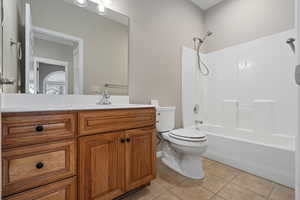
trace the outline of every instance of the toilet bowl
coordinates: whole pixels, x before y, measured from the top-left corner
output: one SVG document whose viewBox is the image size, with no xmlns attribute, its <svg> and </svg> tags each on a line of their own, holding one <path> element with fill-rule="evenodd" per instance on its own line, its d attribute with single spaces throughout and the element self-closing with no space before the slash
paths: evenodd
<svg viewBox="0 0 300 200">
<path fill-rule="evenodd" d="M 158 117 L 157 127 L 158 131 L 163 138 L 162 145 L 162 162 L 169 167 L 175 171 L 189 178 L 194 179 L 200 179 L 204 178 L 205 174 L 203 168 L 201 156 L 206 150 L 208 146 L 208 143 L 206 135 L 204 131 L 201 131 L 193 127 L 189 128 L 177 129 L 174 130 L 175 124 L 175 108 L 162 108 L 164 109 L 158 109 L 157 119 Z"/>
<path fill-rule="evenodd" d="M 177 172 L 189 178 L 196 179 L 200 179 L 204 178 L 205 174 L 203 168 L 201 156 L 206 151 L 208 144 L 207 138 L 204 133 L 198 130 L 194 129 L 178 129 L 168 132 L 162 133 L 162 137 L 164 138 L 163 151 L 162 158 L 162 162 Z"/>
</svg>

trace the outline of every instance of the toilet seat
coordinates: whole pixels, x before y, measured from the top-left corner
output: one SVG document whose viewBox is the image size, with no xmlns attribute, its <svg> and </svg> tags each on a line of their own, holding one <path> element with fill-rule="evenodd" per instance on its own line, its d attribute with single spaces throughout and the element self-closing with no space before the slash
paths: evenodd
<svg viewBox="0 0 300 200">
<path fill-rule="evenodd" d="M 204 132 L 194 129 L 177 129 L 163 134 L 167 140 L 171 143 L 178 145 L 189 147 L 200 147 L 207 146 L 207 138 Z"/>
<path fill-rule="evenodd" d="M 195 129 L 178 129 L 169 132 L 169 136 L 175 139 L 182 140 L 182 141 L 195 142 L 203 142 L 207 141 L 206 135 L 205 132 Z"/>
</svg>

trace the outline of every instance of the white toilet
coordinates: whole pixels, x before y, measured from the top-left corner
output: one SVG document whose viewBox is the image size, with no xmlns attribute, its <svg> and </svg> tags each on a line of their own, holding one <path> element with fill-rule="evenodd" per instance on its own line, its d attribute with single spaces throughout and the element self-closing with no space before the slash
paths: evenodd
<svg viewBox="0 0 300 200">
<path fill-rule="evenodd" d="M 201 156 L 207 150 L 208 143 L 205 132 L 199 130 L 194 127 L 190 127 L 182 129 L 178 129 L 174 130 L 175 126 L 175 107 L 159 107 L 157 110 L 157 130 L 161 135 L 163 139 L 162 150 L 162 162 L 175 171 L 189 178 L 196 179 L 200 179 L 204 178 L 205 174 L 203 168 Z"/>
</svg>

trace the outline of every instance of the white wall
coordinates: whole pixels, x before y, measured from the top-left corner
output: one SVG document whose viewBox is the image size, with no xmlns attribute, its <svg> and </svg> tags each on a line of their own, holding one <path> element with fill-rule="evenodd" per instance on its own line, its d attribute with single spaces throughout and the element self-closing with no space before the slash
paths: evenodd
<svg viewBox="0 0 300 200">
<path fill-rule="evenodd" d="M 129 16 L 130 20 L 130 57 L 129 92 L 131 103 L 149 103 L 151 99 L 159 99 L 161 106 L 176 106 L 176 127 L 182 127 L 181 96 L 181 51 L 182 45 L 193 49 L 193 37 L 205 34 L 203 11 L 189 0 L 113 0 L 111 8 L 124 14 Z"/>
<path fill-rule="evenodd" d="M 204 100 L 202 105 L 205 111 L 205 119 L 206 123 L 227 128 L 228 129 L 236 128 L 262 134 L 282 134 L 288 136 L 295 136 L 297 131 L 297 112 L 295 108 L 297 107 L 297 88 L 294 81 L 294 75 L 295 57 L 289 47 L 285 42 L 288 37 L 295 37 L 295 31 L 292 30 L 265 37 L 249 42 L 227 48 L 207 54 L 206 58 L 211 70 L 210 76 L 206 78 L 203 86 L 204 90 Z"/>
<path fill-rule="evenodd" d="M 202 36 L 205 30 L 210 29 L 215 33 L 208 41 L 207 51 L 219 50 L 228 47 L 293 28 L 294 16 L 294 0 L 227 0 L 220 4 L 204 12 L 189 5 L 188 0 L 165 0 L 161 1 L 157 0 L 150 1 L 146 0 L 114 0 L 111 8 L 116 10 L 129 16 L 131 21 L 130 62 L 130 91 L 131 101 L 135 103 L 148 103 L 149 99 L 154 98 L 159 99 L 164 106 L 173 105 L 177 106 L 177 126 L 182 125 L 181 114 L 181 101 L 179 100 L 181 96 L 181 62 L 180 58 L 181 46 L 193 47 L 192 38 L 196 36 Z M 142 74 L 147 74 L 146 79 Z"/>
<path fill-rule="evenodd" d="M 182 124 L 181 115 L 181 46 L 193 47 L 193 37 L 204 34 L 203 18 L 202 11 L 192 3 L 187 0 L 129 0 L 130 34 L 130 61 L 129 92 L 132 103 L 149 103 L 151 99 L 159 99 L 161 106 L 176 106 L 176 126 L 180 128 Z"/>
<path fill-rule="evenodd" d="M 205 28 L 215 33 L 214 34 L 207 44 L 206 51 L 209 52 L 222 49 L 227 47 L 256 39 L 262 37 L 270 35 L 294 28 L 295 0 L 226 0 L 205 11 Z"/>
</svg>

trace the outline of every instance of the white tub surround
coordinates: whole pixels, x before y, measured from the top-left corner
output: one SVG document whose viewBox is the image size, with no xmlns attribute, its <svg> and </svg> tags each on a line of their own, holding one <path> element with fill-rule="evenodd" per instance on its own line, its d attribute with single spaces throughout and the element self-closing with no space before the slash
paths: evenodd
<svg viewBox="0 0 300 200">
<path fill-rule="evenodd" d="M 294 79 L 294 72 L 296 61 L 295 56 L 285 41 L 289 38 L 295 37 L 295 30 L 291 30 L 272 35 L 220 50 L 208 53 L 203 57 L 210 67 L 211 74 L 207 77 L 201 77 L 200 82 L 196 83 L 201 87 L 198 93 L 204 94 L 198 101 L 204 109 L 204 121 L 208 124 L 216 126 L 221 126 L 228 130 L 246 130 L 267 136 L 270 135 L 270 140 L 273 134 L 277 134 L 287 136 L 295 136 L 297 131 L 297 92 L 297 88 Z"/>
<path fill-rule="evenodd" d="M 145 105 L 129 104 L 129 96 L 111 96 L 113 105 L 97 105 L 101 98 L 101 95 L 47 95 L 37 95 L 15 94 L 2 94 L 1 97 L 2 104 L 1 107 L 1 112 L 5 113 L 10 112 L 27 112 L 50 111 L 56 111 L 79 110 L 94 110 L 115 109 L 138 108 L 150 108 L 156 106 L 150 105 Z"/>
<path fill-rule="evenodd" d="M 288 38 L 295 37 L 295 29 L 284 32 L 272 35 L 206 54 L 201 54 L 203 60 L 209 67 L 211 73 L 208 77 L 201 76 L 196 63 L 196 54 L 193 49 L 183 48 L 182 59 L 182 95 L 183 108 L 189 111 L 184 118 L 195 120 L 204 120 L 205 128 L 208 133 L 207 137 L 209 142 L 206 157 L 215 160 L 266 178 L 290 187 L 295 187 L 295 138 L 297 131 L 297 88 L 294 81 L 295 57 L 286 42 Z M 193 112 L 195 104 L 199 105 L 198 113 Z"/>
</svg>

